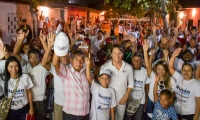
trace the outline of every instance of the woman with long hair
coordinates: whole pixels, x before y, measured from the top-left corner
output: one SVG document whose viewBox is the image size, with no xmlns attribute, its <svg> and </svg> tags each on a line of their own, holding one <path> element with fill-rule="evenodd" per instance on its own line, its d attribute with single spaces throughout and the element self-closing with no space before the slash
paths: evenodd
<svg viewBox="0 0 200 120">
<path fill-rule="evenodd" d="M 5 65 L 4 80 L 0 80 L 0 85 L 3 87 L 4 91 L 4 95 L 9 98 L 11 97 L 17 83 L 18 81 L 18 84 L 15 95 L 14 96 L 12 99 L 10 110 L 7 117 L 7 120 L 25 120 L 26 118 L 26 114 L 30 114 L 33 115 L 34 113 L 32 99 L 32 94 L 31 89 L 33 86 L 33 84 L 30 78 L 27 74 L 22 74 L 22 69 L 20 63 L 16 57 L 12 56 L 11 56 L 9 57 L 8 57 L 5 63 Z M 0 43 L 0 60 L 2 59 L 5 54 L 4 46 L 3 48 L 3 43 Z"/>
<path fill-rule="evenodd" d="M 156 84 L 158 88 L 157 91 L 158 96 L 163 89 L 167 89 L 171 91 L 172 93 L 172 100 L 174 100 L 174 93 L 171 86 L 175 84 L 175 80 L 171 77 L 168 69 L 167 60 L 168 56 L 168 52 L 167 50 L 163 50 L 165 61 L 161 61 L 157 62 L 157 63 L 152 69 L 152 62 L 150 61 L 154 60 L 152 58 L 153 55 L 152 54 L 150 59 L 149 61 L 147 52 L 149 48 L 149 45 L 148 45 L 146 40 L 145 40 L 143 45 L 144 55 L 145 64 L 147 72 L 147 76 L 148 74 L 150 84 L 149 85 L 149 94 L 148 92 L 149 99 L 146 107 L 147 119 L 148 120 L 151 118 L 154 107 L 154 102 L 157 102 L 155 101 L 154 100 L 154 87 Z M 160 80 L 158 84 L 155 83 L 155 77 L 156 75 L 159 76 Z"/>
</svg>

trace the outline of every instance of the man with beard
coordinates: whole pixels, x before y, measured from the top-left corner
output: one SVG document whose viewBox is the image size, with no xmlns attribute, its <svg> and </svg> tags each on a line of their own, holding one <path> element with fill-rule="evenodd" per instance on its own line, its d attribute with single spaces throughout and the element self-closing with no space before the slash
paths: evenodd
<svg viewBox="0 0 200 120">
<path fill-rule="evenodd" d="M 182 59 L 178 58 L 175 59 L 174 66 L 175 70 L 179 71 L 180 72 L 181 72 L 182 66 L 185 62 L 190 63 L 194 68 L 195 71 L 198 66 L 200 62 L 194 59 L 195 58 L 194 51 L 191 49 L 186 49 L 183 54 Z"/>
</svg>

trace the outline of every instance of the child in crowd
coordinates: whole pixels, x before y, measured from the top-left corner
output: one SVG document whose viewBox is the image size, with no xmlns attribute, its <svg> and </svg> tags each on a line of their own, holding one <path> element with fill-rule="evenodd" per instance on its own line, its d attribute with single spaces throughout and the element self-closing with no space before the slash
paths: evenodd
<svg viewBox="0 0 200 120">
<path fill-rule="evenodd" d="M 90 70 L 90 63 L 91 65 L 90 58 L 90 53 L 88 58 L 85 59 L 86 67 L 86 77 L 89 82 L 91 85 L 91 94 L 93 95 L 92 100 L 90 114 L 90 120 L 110 120 L 110 116 L 111 118 L 111 120 L 115 120 L 114 115 L 114 108 L 116 105 L 115 93 L 113 89 L 109 87 L 108 86 L 109 80 L 110 82 L 111 73 L 110 71 L 105 69 L 100 71 L 99 77 L 98 78 L 100 85 L 94 81 L 91 77 Z M 111 113 L 111 117 L 110 115 Z"/>
<path fill-rule="evenodd" d="M 178 120 L 177 114 L 176 113 L 174 109 L 171 105 L 172 99 L 172 95 L 170 91 L 166 89 L 162 90 L 160 93 L 160 98 L 159 96 L 160 100 L 159 98 L 158 100 L 157 87 L 154 87 L 154 94 L 155 92 L 154 96 L 155 106 L 154 108 L 152 120 Z M 160 80 L 159 76 L 156 76 L 155 78 L 155 82 L 158 84 L 159 79 Z"/>
</svg>

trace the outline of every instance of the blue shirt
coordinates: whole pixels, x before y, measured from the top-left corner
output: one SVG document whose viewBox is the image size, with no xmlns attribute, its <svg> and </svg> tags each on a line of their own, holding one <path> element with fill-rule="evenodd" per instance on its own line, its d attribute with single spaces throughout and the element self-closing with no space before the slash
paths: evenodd
<svg viewBox="0 0 200 120">
<path fill-rule="evenodd" d="M 152 120 L 178 120 L 177 114 L 176 113 L 173 107 L 170 106 L 169 108 L 165 109 L 161 106 L 160 101 L 159 99 L 155 104 L 155 107 L 154 108 Z"/>
</svg>

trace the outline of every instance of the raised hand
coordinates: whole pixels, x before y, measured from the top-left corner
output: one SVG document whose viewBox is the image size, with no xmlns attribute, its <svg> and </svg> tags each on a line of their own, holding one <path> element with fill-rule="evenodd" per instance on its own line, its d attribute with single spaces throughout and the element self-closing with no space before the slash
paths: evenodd
<svg viewBox="0 0 200 120">
<path fill-rule="evenodd" d="M 155 77 L 155 81 L 158 82 L 160 79 L 160 77 L 156 75 Z"/>
<path fill-rule="evenodd" d="M 156 49 L 151 49 L 151 56 L 154 56 L 156 51 L 154 50 Z"/>
<path fill-rule="evenodd" d="M 123 40 L 128 40 L 128 35 L 125 35 L 123 38 Z"/>
<path fill-rule="evenodd" d="M 88 59 L 86 56 L 85 60 L 86 66 L 89 66 L 91 62 L 90 60 L 91 56 L 89 53 Z"/>
<path fill-rule="evenodd" d="M 106 39 L 110 37 L 110 34 L 108 33 L 106 33 L 105 38 Z"/>
<path fill-rule="evenodd" d="M 177 57 L 180 53 L 182 49 L 183 48 L 180 48 L 176 49 L 172 55 L 173 57 Z"/>
<path fill-rule="evenodd" d="M 175 30 L 175 35 L 179 34 L 178 33 L 178 27 L 176 27 Z"/>
<path fill-rule="evenodd" d="M 143 46 L 143 50 L 146 51 L 148 51 L 149 45 L 147 41 L 148 40 L 144 40 Z"/>
<path fill-rule="evenodd" d="M 128 38 L 133 44 L 134 42 L 135 44 L 136 40 L 135 36 L 129 35 Z"/>
<path fill-rule="evenodd" d="M 169 52 L 168 50 L 164 49 L 163 52 L 165 56 L 168 56 Z"/>
<path fill-rule="evenodd" d="M 47 41 L 49 47 L 50 45 L 52 47 L 54 45 L 55 35 L 53 32 L 50 32 L 47 37 Z"/>
<path fill-rule="evenodd" d="M 27 32 L 28 33 L 23 32 L 23 30 L 20 30 L 17 35 L 17 40 L 24 40 L 28 34 L 29 33 L 29 29 Z"/>
<path fill-rule="evenodd" d="M 157 28 L 154 24 L 152 27 L 153 33 L 155 33 L 157 29 Z"/>
<path fill-rule="evenodd" d="M 41 29 L 39 37 L 40 41 L 45 42 L 47 37 L 45 37 L 47 36 L 43 34 L 42 31 Z"/>
<path fill-rule="evenodd" d="M 80 38 L 80 34 L 78 32 L 75 37 L 75 41 L 76 40 Z"/>
<path fill-rule="evenodd" d="M 0 60 L 5 57 L 6 53 L 7 53 L 6 50 L 6 49 L 3 42 L 1 40 L 0 43 Z"/>
</svg>

